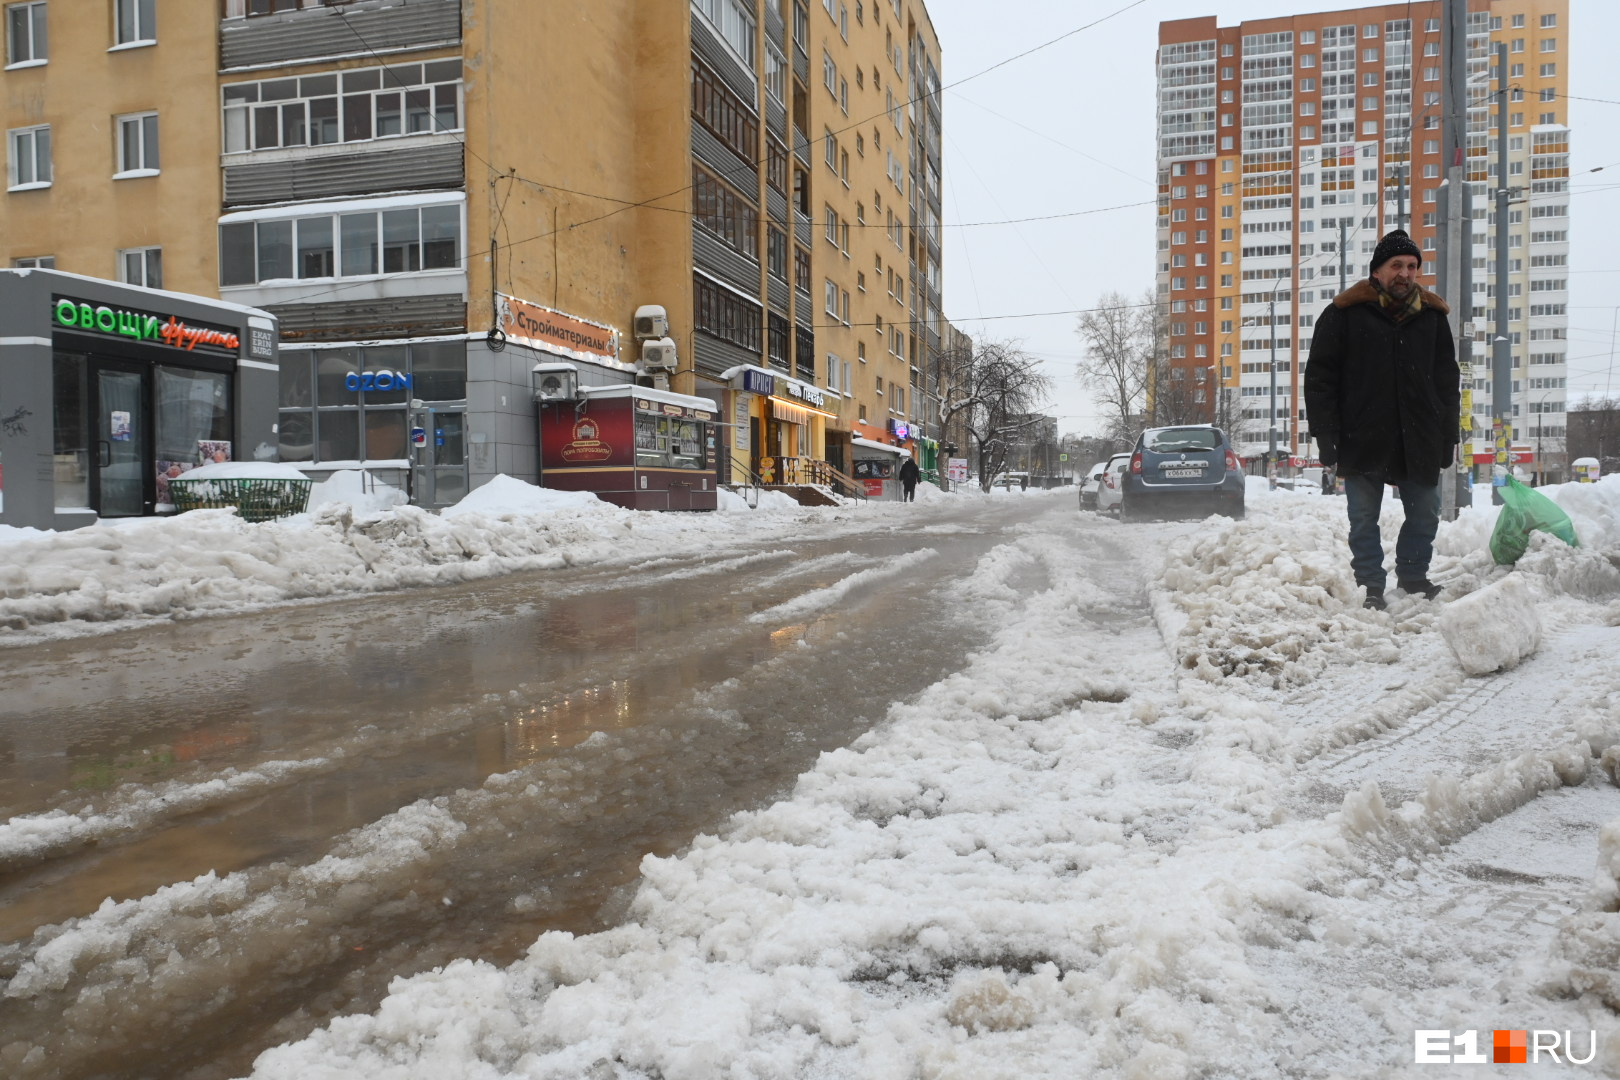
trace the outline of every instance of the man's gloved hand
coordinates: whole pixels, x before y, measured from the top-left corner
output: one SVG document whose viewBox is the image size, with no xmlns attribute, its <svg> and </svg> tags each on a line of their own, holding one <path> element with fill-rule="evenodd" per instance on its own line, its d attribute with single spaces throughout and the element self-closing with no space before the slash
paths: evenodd
<svg viewBox="0 0 1620 1080">
<path fill-rule="evenodd" d="M 1322 465 L 1330 468 L 1336 466 L 1338 460 L 1336 440 L 1318 435 L 1318 458 Z"/>
</svg>

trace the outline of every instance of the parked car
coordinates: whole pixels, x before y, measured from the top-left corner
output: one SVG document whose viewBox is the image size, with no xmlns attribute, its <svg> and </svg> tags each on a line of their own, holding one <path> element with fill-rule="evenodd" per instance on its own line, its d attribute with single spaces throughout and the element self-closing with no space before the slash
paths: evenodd
<svg viewBox="0 0 1620 1080">
<path fill-rule="evenodd" d="M 1121 520 L 1142 520 L 1154 517 L 1197 516 L 1218 513 L 1240 520 L 1244 515 L 1245 478 L 1240 461 L 1224 431 L 1211 425 L 1185 425 L 1145 430 L 1139 437 L 1122 480 Z"/>
<path fill-rule="evenodd" d="M 1079 508 L 1083 511 L 1097 509 L 1097 493 L 1103 473 L 1107 466 L 1107 462 L 1100 462 L 1093 465 L 1082 480 L 1079 486 Z"/>
<path fill-rule="evenodd" d="M 1100 513 L 1110 513 L 1119 514 L 1125 475 L 1131 460 L 1131 454 L 1122 453 L 1114 455 L 1105 463 L 1096 494 L 1096 510 Z"/>
</svg>

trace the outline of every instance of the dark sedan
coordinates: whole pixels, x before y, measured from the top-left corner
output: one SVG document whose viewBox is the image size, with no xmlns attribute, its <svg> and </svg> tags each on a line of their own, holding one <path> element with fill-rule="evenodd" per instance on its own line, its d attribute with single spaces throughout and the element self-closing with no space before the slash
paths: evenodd
<svg viewBox="0 0 1620 1080">
<path fill-rule="evenodd" d="M 1245 478 L 1240 461 L 1223 431 L 1211 425 L 1187 425 L 1149 429 L 1140 434 L 1123 478 L 1121 520 L 1143 520 L 1156 517 L 1202 516 L 1216 512 L 1240 520 L 1244 515 Z"/>
</svg>

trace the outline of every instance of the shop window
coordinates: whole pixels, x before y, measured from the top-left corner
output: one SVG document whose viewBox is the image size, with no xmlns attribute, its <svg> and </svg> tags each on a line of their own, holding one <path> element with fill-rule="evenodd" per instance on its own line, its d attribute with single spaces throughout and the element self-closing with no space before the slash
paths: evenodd
<svg viewBox="0 0 1620 1080">
<path fill-rule="evenodd" d="M 457 269 L 460 265 L 462 207 L 459 202 L 412 208 L 229 223 L 220 225 L 221 286 L 248 285 L 294 278 L 395 274 Z"/>
<path fill-rule="evenodd" d="M 459 341 L 322 350 L 285 350 L 280 355 L 280 456 L 287 461 L 397 461 L 408 457 L 408 403 L 411 398 L 440 402 L 466 400 L 466 347 Z M 372 381 L 370 389 L 356 388 L 355 374 L 387 372 L 391 378 Z"/>
<path fill-rule="evenodd" d="M 52 182 L 51 137 L 50 127 L 47 125 L 8 131 L 8 188 L 23 189 L 48 186 Z"/>
<path fill-rule="evenodd" d="M 122 250 L 118 254 L 120 280 L 125 283 L 153 288 L 163 288 L 162 269 L 162 249 L 158 247 Z"/>
<path fill-rule="evenodd" d="M 117 117 L 118 142 L 117 147 L 117 169 L 114 179 L 155 175 L 160 169 L 158 142 L 158 115 L 154 112 Z"/>
<path fill-rule="evenodd" d="M 156 42 L 155 19 L 155 0 L 115 0 L 115 17 L 116 45 L 148 44 Z"/>
<path fill-rule="evenodd" d="M 231 444 L 231 424 L 232 376 L 226 373 L 200 371 L 159 365 L 155 370 L 155 451 L 157 475 L 171 477 L 196 464 L 240 459 L 240 450 Z"/>
<path fill-rule="evenodd" d="M 636 464 L 642 467 L 701 469 L 706 466 L 703 424 L 697 421 L 637 411 L 635 415 L 636 439 Z"/>
<path fill-rule="evenodd" d="M 453 59 L 261 81 L 227 84 L 222 91 L 224 147 L 227 153 L 368 141 L 379 138 L 460 131 L 462 126 L 461 60 Z"/>
<path fill-rule="evenodd" d="M 88 486 L 90 445 L 86 357 L 78 354 L 56 353 L 53 357 L 53 474 L 55 493 L 55 506 L 58 510 L 88 508 L 90 504 Z"/>
<path fill-rule="evenodd" d="M 48 53 L 47 18 L 47 4 L 42 0 L 38 2 L 12 4 L 6 7 L 7 65 L 38 64 L 46 61 Z"/>
</svg>

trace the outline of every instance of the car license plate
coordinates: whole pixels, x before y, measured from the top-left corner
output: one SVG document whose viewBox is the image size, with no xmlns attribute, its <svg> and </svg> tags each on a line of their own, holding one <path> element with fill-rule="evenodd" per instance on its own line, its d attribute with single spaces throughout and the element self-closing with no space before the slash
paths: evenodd
<svg viewBox="0 0 1620 1080">
<path fill-rule="evenodd" d="M 1167 468 L 1162 471 L 1162 475 L 1167 478 L 1194 478 L 1199 477 L 1203 474 L 1203 469 L 1191 468 Z"/>
</svg>

